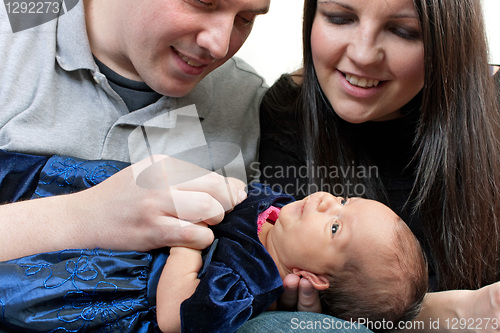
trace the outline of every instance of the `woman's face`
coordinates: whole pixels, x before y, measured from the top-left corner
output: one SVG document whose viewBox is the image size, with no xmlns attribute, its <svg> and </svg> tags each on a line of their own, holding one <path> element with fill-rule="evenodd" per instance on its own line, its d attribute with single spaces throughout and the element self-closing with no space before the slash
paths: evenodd
<svg viewBox="0 0 500 333">
<path fill-rule="evenodd" d="M 424 55 L 420 24 L 412 0 L 318 0 L 316 13 L 311 32 L 311 45 L 314 65 L 320 86 L 337 114 L 346 121 L 353 123 L 361 123 L 367 121 L 382 121 L 400 117 L 399 109 L 406 104 L 422 89 L 424 82 Z"/>
</svg>

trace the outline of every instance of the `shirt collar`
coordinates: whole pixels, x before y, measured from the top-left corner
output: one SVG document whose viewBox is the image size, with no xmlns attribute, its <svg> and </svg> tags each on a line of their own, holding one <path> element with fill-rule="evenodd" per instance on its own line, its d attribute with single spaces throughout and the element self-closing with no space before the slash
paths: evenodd
<svg viewBox="0 0 500 333">
<path fill-rule="evenodd" d="M 58 18 L 57 31 L 57 46 L 56 57 L 57 61 L 62 68 L 67 71 L 72 71 L 80 69 L 88 69 L 93 71 L 97 71 L 97 66 L 94 61 L 92 55 L 86 29 L 83 1 L 78 1 L 75 7 L 63 14 Z"/>
</svg>

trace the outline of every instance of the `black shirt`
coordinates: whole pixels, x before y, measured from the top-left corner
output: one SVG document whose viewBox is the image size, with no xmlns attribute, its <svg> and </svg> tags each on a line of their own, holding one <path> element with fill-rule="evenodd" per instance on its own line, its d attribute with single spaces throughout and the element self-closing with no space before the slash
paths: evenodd
<svg viewBox="0 0 500 333">
<path fill-rule="evenodd" d="M 359 124 L 349 124 L 349 130 L 354 131 L 353 140 L 355 145 L 363 145 L 368 153 L 370 160 L 376 167 L 376 177 L 380 177 L 387 196 L 387 205 L 406 222 L 424 248 L 428 259 L 432 263 L 429 247 L 423 229 L 419 212 L 414 212 L 411 203 L 406 204 L 410 197 L 415 180 L 415 165 L 412 161 L 415 154 L 415 147 L 413 143 L 415 139 L 419 118 L 419 108 L 414 106 L 419 103 L 409 103 L 408 108 L 402 112 L 403 116 L 393 120 L 378 122 L 367 122 Z M 300 88 L 294 83 L 289 75 L 284 75 L 271 87 L 265 96 L 261 108 L 261 139 L 259 157 L 261 173 L 260 181 L 269 185 L 277 190 L 281 190 L 300 199 L 308 195 L 308 178 L 304 175 L 307 168 L 301 130 L 299 126 L 300 118 L 296 103 Z M 429 268 L 431 277 L 430 284 L 431 288 L 436 288 L 435 279 L 432 267 Z M 314 192 L 314 186 L 310 192 Z"/>
<path fill-rule="evenodd" d="M 162 96 L 162 95 L 154 91 L 144 82 L 131 80 L 118 74 L 94 57 L 95 60 L 102 74 L 106 76 L 111 87 L 124 101 L 130 111 L 134 111 L 145 107 L 158 101 Z"/>
</svg>

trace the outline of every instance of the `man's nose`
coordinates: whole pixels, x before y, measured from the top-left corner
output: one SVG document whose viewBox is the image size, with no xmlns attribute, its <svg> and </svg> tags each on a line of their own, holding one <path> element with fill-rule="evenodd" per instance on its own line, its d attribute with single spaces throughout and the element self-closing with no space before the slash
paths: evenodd
<svg viewBox="0 0 500 333">
<path fill-rule="evenodd" d="M 223 59 L 228 53 L 234 22 L 234 18 L 230 17 L 230 15 L 222 15 L 215 17 L 207 22 L 203 31 L 199 33 L 197 42 L 199 46 L 209 51 L 212 58 L 217 59 Z"/>
</svg>

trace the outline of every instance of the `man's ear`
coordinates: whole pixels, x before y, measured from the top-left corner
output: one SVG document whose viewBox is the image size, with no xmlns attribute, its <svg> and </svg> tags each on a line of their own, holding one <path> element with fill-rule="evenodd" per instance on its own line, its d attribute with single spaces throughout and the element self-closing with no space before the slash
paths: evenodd
<svg viewBox="0 0 500 333">
<path fill-rule="evenodd" d="M 300 276 L 307 279 L 313 286 L 316 290 L 323 290 L 327 289 L 330 285 L 329 281 L 326 275 L 321 274 L 319 275 L 316 274 L 308 271 L 301 270 L 297 268 L 293 268 L 293 274 Z"/>
</svg>

